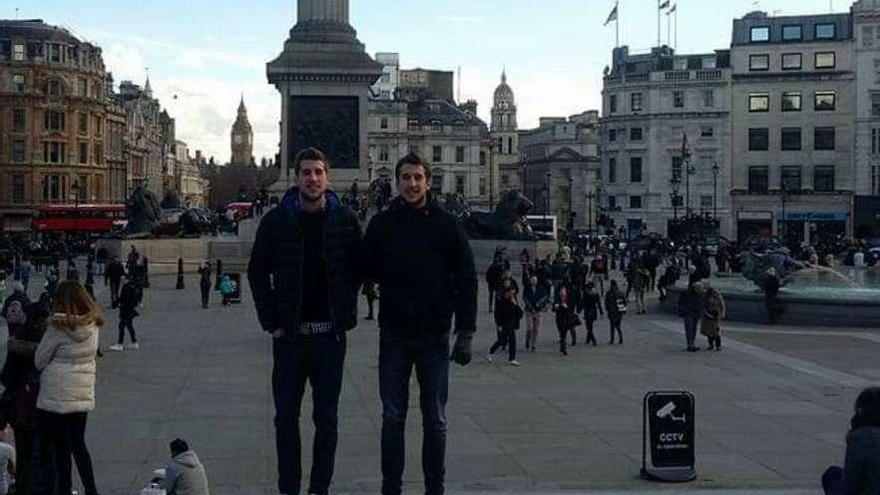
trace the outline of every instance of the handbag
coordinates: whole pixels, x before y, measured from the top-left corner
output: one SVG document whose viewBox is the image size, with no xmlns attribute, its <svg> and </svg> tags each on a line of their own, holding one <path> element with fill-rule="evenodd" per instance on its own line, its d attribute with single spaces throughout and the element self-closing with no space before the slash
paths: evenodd
<svg viewBox="0 0 880 495">
<path fill-rule="evenodd" d="M 619 297 L 618 299 L 617 297 L 616 305 L 618 312 L 622 314 L 627 312 L 627 304 L 625 299 L 621 297 Z"/>
</svg>

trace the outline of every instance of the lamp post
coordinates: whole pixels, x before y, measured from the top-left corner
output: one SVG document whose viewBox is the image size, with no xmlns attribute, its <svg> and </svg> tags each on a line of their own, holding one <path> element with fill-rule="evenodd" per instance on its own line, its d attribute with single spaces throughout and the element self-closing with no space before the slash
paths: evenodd
<svg viewBox="0 0 880 495">
<path fill-rule="evenodd" d="M 545 217 L 549 215 L 550 201 L 550 186 L 551 174 L 549 171 L 546 173 L 545 192 Z"/>
<path fill-rule="evenodd" d="M 682 159 L 685 169 L 686 179 L 685 177 L 686 195 L 685 218 L 690 218 L 690 176 L 693 171 L 691 167 L 691 154 L 689 149 L 685 144 L 682 151 Z M 684 141 L 687 144 L 687 138 L 685 134 Z"/>
<path fill-rule="evenodd" d="M 81 187 L 78 180 L 74 180 L 73 184 L 71 186 L 71 190 L 73 193 L 73 198 L 75 203 L 74 216 L 74 231 L 76 231 L 78 227 L 78 221 L 80 213 L 78 207 L 80 191 Z"/>
<path fill-rule="evenodd" d="M 782 241 L 784 246 L 787 246 L 787 236 L 786 213 L 787 187 L 783 183 L 781 191 L 782 212 L 781 225 L 781 235 Z"/>
<path fill-rule="evenodd" d="M 672 204 L 674 212 L 674 221 L 677 222 L 678 220 L 677 215 L 678 201 L 681 182 L 681 178 L 674 177 L 670 180 L 670 184 L 672 188 L 672 193 L 670 193 L 670 197 Z"/>
<path fill-rule="evenodd" d="M 716 161 L 712 167 L 713 175 L 713 221 L 717 221 L 717 184 L 718 176 L 721 170 L 721 168 Z"/>
<path fill-rule="evenodd" d="M 571 171 L 569 171 L 568 178 L 569 185 L 568 198 L 568 219 L 569 231 L 574 231 L 574 219 L 576 215 L 573 210 L 573 177 Z"/>
</svg>

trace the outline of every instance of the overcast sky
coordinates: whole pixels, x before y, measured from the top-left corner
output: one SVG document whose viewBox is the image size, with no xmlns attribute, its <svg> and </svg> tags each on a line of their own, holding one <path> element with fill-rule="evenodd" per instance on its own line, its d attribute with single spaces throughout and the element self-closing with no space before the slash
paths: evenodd
<svg viewBox="0 0 880 495">
<path fill-rule="evenodd" d="M 14 17 L 18 6 L 18 18 L 41 18 L 103 47 L 106 66 L 118 81 L 128 79 L 143 84 L 148 69 L 155 94 L 178 122 L 178 138 L 225 163 L 230 157 L 229 134 L 239 99 L 243 92 L 255 134 L 255 155 L 272 157 L 277 150 L 280 98 L 265 76 L 265 63 L 278 55 L 296 18 L 296 0 L 155 0 L 134 2 L 111 0 L 2 0 L 0 17 Z M 400 52 L 402 68 L 420 67 L 445 70 L 462 69 L 461 98 L 478 100 L 480 116 L 488 122 L 492 96 L 504 67 L 516 96 L 521 128 L 535 127 L 540 116 L 565 116 L 600 107 L 602 69 L 609 64 L 614 43 L 614 25 L 602 26 L 614 5 L 614 0 L 351 0 L 351 22 L 370 54 L 381 51 Z M 732 20 L 758 8 L 779 15 L 849 11 L 851 2 L 820 0 L 678 0 L 678 53 L 709 52 L 729 46 Z M 657 0 L 620 0 L 620 43 L 642 52 L 657 44 Z M 665 15 L 661 21 L 662 43 L 668 42 Z"/>
</svg>

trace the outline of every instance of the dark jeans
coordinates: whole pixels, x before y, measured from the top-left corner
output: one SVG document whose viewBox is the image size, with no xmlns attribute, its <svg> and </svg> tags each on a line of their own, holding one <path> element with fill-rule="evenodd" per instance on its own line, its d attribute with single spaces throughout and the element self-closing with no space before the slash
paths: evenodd
<svg viewBox="0 0 880 495">
<path fill-rule="evenodd" d="M 333 474 L 338 436 L 338 401 L 341 390 L 346 347 L 345 335 L 337 333 L 305 337 L 287 337 L 273 341 L 273 351 L 274 363 L 272 381 L 275 409 L 276 445 L 279 477 L 278 492 L 290 495 L 299 494 L 302 476 L 299 420 L 302 401 L 307 380 L 311 386 L 313 407 L 312 418 L 315 428 L 309 490 L 310 494 L 327 495 Z"/>
<path fill-rule="evenodd" d="M 45 452 L 51 452 L 55 456 L 47 455 L 44 459 L 53 457 L 53 470 L 54 485 L 50 481 L 50 485 L 55 487 L 48 493 L 69 494 L 72 488 L 71 455 L 75 461 L 86 495 L 98 495 L 96 487 L 92 463 L 84 438 L 87 419 L 87 413 L 58 414 L 40 411 L 41 431 L 43 438 L 41 444 Z"/>
<path fill-rule="evenodd" d="M 825 495 L 838 495 L 842 494 L 842 485 L 844 470 L 838 466 L 830 466 L 822 476 L 822 483 Z"/>
<path fill-rule="evenodd" d="M 380 345 L 379 368 L 379 385 L 383 411 L 381 446 L 382 455 L 381 464 L 383 478 L 381 495 L 401 495 L 405 455 L 405 425 L 408 408 L 410 376 L 414 367 L 420 390 L 419 400 L 423 425 L 422 466 L 426 495 L 442 495 L 444 491 L 446 436 L 447 429 L 445 409 L 448 397 L 449 336 L 422 336 L 411 339 L 382 335 Z"/>
<path fill-rule="evenodd" d="M 14 429 L 16 460 L 16 494 L 31 495 L 32 480 L 34 480 L 33 467 L 34 448 L 37 444 L 36 433 L 35 429 L 20 426 Z"/>
<path fill-rule="evenodd" d="M 622 334 L 622 330 L 621 326 L 622 322 L 622 317 L 609 317 L 610 327 L 610 334 L 611 340 L 609 341 L 613 344 L 615 335 L 615 331 L 619 339 L 619 343 L 621 344 L 623 343 Z"/>
<path fill-rule="evenodd" d="M 113 308 L 117 308 L 118 304 L 120 288 L 120 280 L 110 280 L 111 303 Z"/>
<path fill-rule="evenodd" d="M 121 345 L 124 343 L 125 331 L 127 329 L 132 343 L 137 343 L 137 339 L 135 330 L 133 326 L 133 319 L 127 318 L 121 318 L 119 322 L 118 331 L 118 344 Z"/>
<path fill-rule="evenodd" d="M 211 288 L 210 283 L 207 285 L 201 284 L 200 286 L 202 307 L 207 307 L 209 303 L 209 297 Z"/>
<path fill-rule="evenodd" d="M 699 318 L 695 316 L 684 316 L 684 323 L 686 336 L 687 348 L 690 349 L 694 348 L 698 322 L 699 322 Z"/>
<path fill-rule="evenodd" d="M 720 334 L 719 336 L 711 337 L 707 337 L 709 347 L 715 347 L 720 349 L 721 347 L 721 339 Z"/>
<path fill-rule="evenodd" d="M 590 344 L 591 342 L 594 346 L 598 344 L 597 343 L 594 333 L 594 326 L 595 320 L 585 318 L 584 320 L 587 333 L 586 344 Z"/>
<path fill-rule="evenodd" d="M 489 351 L 490 354 L 494 354 L 497 350 L 503 346 L 506 346 L 508 351 L 508 360 L 512 361 L 516 359 L 516 334 L 514 329 L 506 330 L 502 329 L 495 343 L 491 347 Z"/>
</svg>

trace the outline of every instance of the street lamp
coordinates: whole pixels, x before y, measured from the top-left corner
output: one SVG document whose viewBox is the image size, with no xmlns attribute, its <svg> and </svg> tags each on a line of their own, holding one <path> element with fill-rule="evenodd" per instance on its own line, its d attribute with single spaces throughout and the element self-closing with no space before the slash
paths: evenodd
<svg viewBox="0 0 880 495">
<path fill-rule="evenodd" d="M 672 204 L 674 212 L 674 222 L 678 222 L 677 214 L 678 202 L 681 180 L 679 177 L 674 177 L 670 180 L 670 184 L 672 188 L 672 193 L 670 193 L 670 197 Z"/>
<path fill-rule="evenodd" d="M 781 231 L 781 235 L 782 241 L 784 246 L 787 246 L 787 236 L 786 213 L 786 205 L 787 195 L 788 191 L 786 186 L 783 182 L 781 192 L 782 208 Z"/>
<path fill-rule="evenodd" d="M 717 221 L 717 181 L 721 168 L 716 161 L 712 167 L 713 175 L 713 221 Z"/>
<path fill-rule="evenodd" d="M 78 206 L 80 191 L 81 187 L 78 181 L 79 180 L 75 180 L 71 186 L 71 190 L 73 193 L 73 198 L 75 203 L 74 216 L 74 231 L 76 231 L 78 227 L 78 220 L 80 212 L 79 211 Z"/>
<path fill-rule="evenodd" d="M 549 214 L 550 202 L 550 186 L 551 174 L 549 171 L 546 173 L 545 192 L 545 218 Z"/>
<path fill-rule="evenodd" d="M 682 150 L 682 160 L 685 168 L 686 180 L 686 194 L 685 217 L 690 218 L 690 176 L 693 172 L 691 165 L 691 153 L 689 149 L 686 145 L 687 141 L 687 137 L 685 133 L 684 142 L 685 144 Z"/>
</svg>

